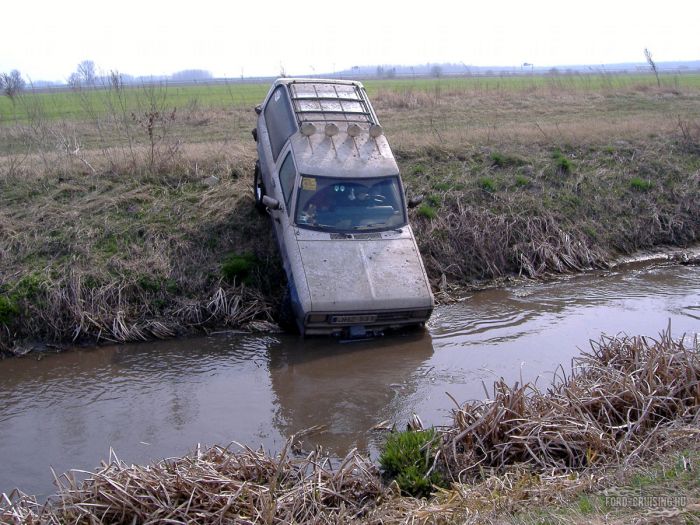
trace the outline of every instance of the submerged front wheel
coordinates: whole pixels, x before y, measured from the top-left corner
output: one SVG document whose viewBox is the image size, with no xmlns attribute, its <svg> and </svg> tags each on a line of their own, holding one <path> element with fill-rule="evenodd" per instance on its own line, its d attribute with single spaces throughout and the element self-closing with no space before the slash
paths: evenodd
<svg viewBox="0 0 700 525">
<path fill-rule="evenodd" d="M 253 190 L 254 194 L 255 208 L 261 213 L 266 213 L 266 208 L 262 202 L 262 199 L 265 194 L 265 189 L 264 184 L 262 180 L 262 175 L 259 161 L 256 161 L 255 165 L 254 174 Z"/>
<path fill-rule="evenodd" d="M 276 319 L 280 327 L 287 332 L 297 334 L 299 333 L 299 326 L 297 325 L 292 303 L 291 291 L 289 286 L 287 286 L 281 301 L 278 307 Z"/>
</svg>

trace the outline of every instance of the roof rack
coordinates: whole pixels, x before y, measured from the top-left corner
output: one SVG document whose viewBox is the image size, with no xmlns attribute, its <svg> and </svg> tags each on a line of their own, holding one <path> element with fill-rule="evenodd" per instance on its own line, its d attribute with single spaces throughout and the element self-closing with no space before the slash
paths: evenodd
<svg viewBox="0 0 700 525">
<path fill-rule="evenodd" d="M 340 122 L 373 124 L 377 120 L 361 87 L 353 83 L 299 82 L 291 82 L 288 86 L 293 107 L 299 126 L 305 122 Z"/>
</svg>

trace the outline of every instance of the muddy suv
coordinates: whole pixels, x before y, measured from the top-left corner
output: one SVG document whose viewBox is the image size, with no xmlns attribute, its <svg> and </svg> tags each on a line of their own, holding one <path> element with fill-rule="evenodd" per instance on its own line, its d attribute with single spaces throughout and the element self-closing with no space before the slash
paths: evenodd
<svg viewBox="0 0 700 525">
<path fill-rule="evenodd" d="M 257 107 L 258 121 L 253 135 L 257 143 L 258 160 L 255 167 L 254 184 L 255 206 L 271 216 L 288 283 L 286 306 L 301 334 L 329 334 L 358 337 L 408 325 L 423 325 L 430 316 L 435 302 L 407 215 L 407 205 L 397 164 L 361 82 L 286 78 L 275 81 L 263 103 Z"/>
</svg>

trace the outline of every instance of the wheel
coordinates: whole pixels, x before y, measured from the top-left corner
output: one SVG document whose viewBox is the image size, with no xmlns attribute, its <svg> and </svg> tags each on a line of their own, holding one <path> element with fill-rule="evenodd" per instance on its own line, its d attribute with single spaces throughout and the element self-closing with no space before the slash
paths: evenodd
<svg viewBox="0 0 700 525">
<path fill-rule="evenodd" d="M 255 207 L 261 214 L 266 213 L 266 208 L 262 202 L 262 199 L 265 194 L 265 189 L 264 184 L 262 180 L 262 175 L 260 167 L 259 161 L 256 161 L 255 165 L 254 174 L 253 191 L 254 195 Z"/>
<path fill-rule="evenodd" d="M 298 334 L 299 332 L 299 328 L 297 324 L 292 306 L 290 286 L 287 286 L 283 297 L 278 307 L 277 316 L 277 321 L 280 327 L 285 331 L 289 333 Z"/>
</svg>

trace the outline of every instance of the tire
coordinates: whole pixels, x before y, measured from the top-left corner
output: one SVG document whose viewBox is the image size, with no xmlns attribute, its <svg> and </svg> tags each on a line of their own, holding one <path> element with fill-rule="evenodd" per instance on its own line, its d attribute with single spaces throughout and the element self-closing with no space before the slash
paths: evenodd
<svg viewBox="0 0 700 525">
<path fill-rule="evenodd" d="M 264 184 L 262 180 L 262 175 L 260 167 L 259 161 L 256 161 L 255 166 L 254 172 L 253 193 L 254 197 L 255 207 L 258 212 L 262 214 L 266 213 L 266 208 L 262 202 L 262 199 L 265 194 L 265 189 Z"/>
<path fill-rule="evenodd" d="M 279 326 L 286 332 L 294 334 L 300 334 L 292 306 L 291 293 L 288 285 L 277 311 L 277 321 Z"/>
</svg>

